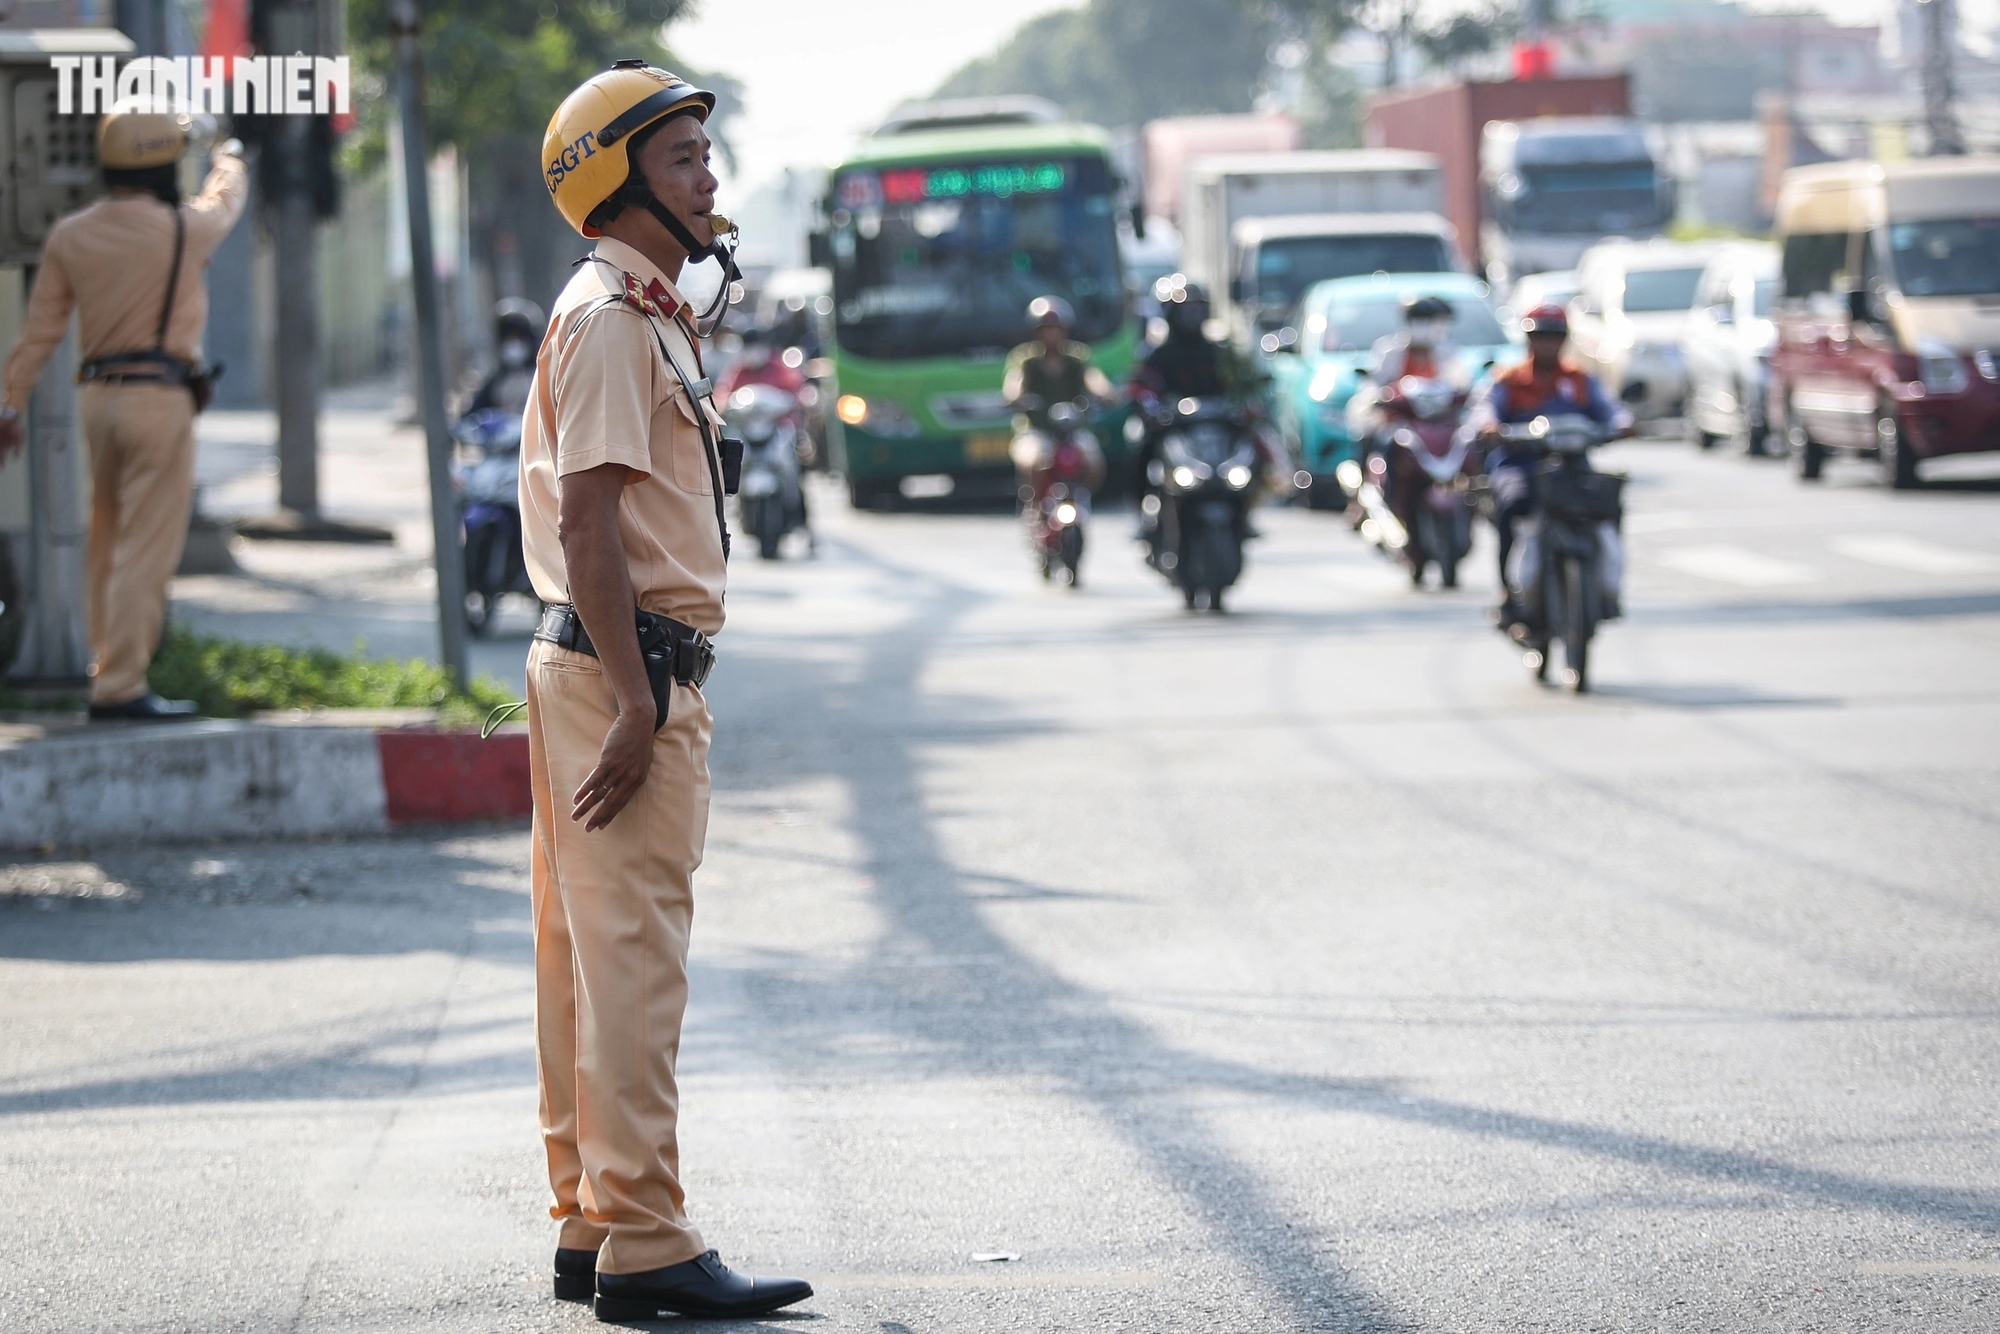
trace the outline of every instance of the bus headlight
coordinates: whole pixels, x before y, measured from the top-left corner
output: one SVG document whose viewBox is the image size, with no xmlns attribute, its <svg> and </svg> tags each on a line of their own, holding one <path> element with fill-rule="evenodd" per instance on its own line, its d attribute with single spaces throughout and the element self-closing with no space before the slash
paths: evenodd
<svg viewBox="0 0 2000 1334">
<path fill-rule="evenodd" d="M 836 411 L 842 421 L 851 426 L 862 427 L 879 435 L 894 437 L 914 437 L 921 432 L 917 422 L 902 404 L 888 400 L 869 401 L 858 395 L 842 395 L 836 403 Z"/>
</svg>

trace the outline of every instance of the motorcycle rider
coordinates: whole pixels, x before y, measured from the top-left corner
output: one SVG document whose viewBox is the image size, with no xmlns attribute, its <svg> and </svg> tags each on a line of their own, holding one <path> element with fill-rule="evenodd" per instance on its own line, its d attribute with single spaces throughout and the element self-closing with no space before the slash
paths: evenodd
<svg viewBox="0 0 2000 1334">
<path fill-rule="evenodd" d="M 736 360 L 722 378 L 718 393 L 719 399 L 725 403 L 737 389 L 754 384 L 770 385 L 798 397 L 806 386 L 806 378 L 801 370 L 785 364 L 772 331 L 754 326 L 741 332 L 741 349 Z"/>
<path fill-rule="evenodd" d="M 1152 292 L 1164 313 L 1165 337 L 1134 367 L 1129 388 L 1146 428 L 1135 459 L 1136 490 L 1143 496 L 1155 495 L 1159 487 L 1150 478 L 1150 465 L 1158 454 L 1163 422 L 1169 419 L 1171 406 L 1183 398 L 1228 397 L 1250 414 L 1261 482 L 1278 456 L 1261 424 L 1255 371 L 1225 343 L 1211 339 L 1206 329 L 1212 311 L 1206 290 L 1179 272 L 1158 279 Z M 1142 506 L 1139 537 L 1153 547 L 1158 533 L 1158 505 Z"/>
<path fill-rule="evenodd" d="M 467 408 L 468 412 L 497 408 L 517 416 L 524 412 L 533 378 L 535 358 L 546 328 L 546 318 L 539 305 L 522 298 L 505 298 L 495 304 L 496 366 L 476 392 Z"/>
<path fill-rule="evenodd" d="M 1633 416 L 1607 394 L 1598 379 L 1562 355 L 1569 335 L 1566 314 L 1560 305 L 1544 304 L 1529 311 L 1520 321 L 1530 349 L 1528 359 L 1496 374 L 1468 410 L 1465 427 L 1482 444 L 1494 502 L 1493 520 L 1498 541 L 1498 563 L 1503 600 L 1495 615 L 1503 627 L 1523 617 L 1506 580 L 1518 522 L 1533 511 L 1532 471 L 1537 460 L 1532 452 L 1509 446 L 1499 438 L 1500 425 L 1524 423 L 1540 416 L 1583 415 L 1618 436 L 1633 433 Z"/>
<path fill-rule="evenodd" d="M 1457 352 L 1450 339 L 1454 312 L 1448 301 L 1436 296 L 1424 296 L 1407 301 L 1403 306 L 1404 328 L 1375 342 L 1371 355 L 1374 367 L 1370 377 L 1376 385 L 1387 387 L 1407 375 L 1423 378 L 1442 378 L 1458 373 Z"/>
<path fill-rule="evenodd" d="M 1050 413 L 1057 403 L 1110 399 L 1115 391 L 1106 376 L 1092 364 L 1089 346 L 1068 337 L 1074 313 L 1061 297 L 1046 294 L 1033 300 L 1026 311 L 1036 337 L 1012 350 L 1006 362 L 1001 393 L 1009 405 L 1016 408 L 1015 439 L 1011 452 L 1020 479 L 1038 498 L 1047 479 L 1040 475 L 1055 435 L 1072 434 L 1088 460 L 1088 485 L 1095 489 L 1104 476 L 1104 457 L 1093 433 L 1076 423 L 1056 423 Z"/>
<path fill-rule="evenodd" d="M 1371 351 L 1372 366 L 1368 385 L 1357 393 L 1350 420 L 1357 418 L 1369 423 L 1358 439 L 1362 456 L 1385 453 L 1393 427 L 1379 405 L 1383 396 L 1405 376 L 1461 382 L 1464 375 L 1450 337 L 1454 312 L 1448 301 L 1433 295 L 1410 299 L 1402 305 L 1403 328 L 1376 341 Z M 1412 499 L 1398 469 L 1391 467 L 1386 475 L 1385 503 L 1407 530 L 1413 522 Z"/>
</svg>

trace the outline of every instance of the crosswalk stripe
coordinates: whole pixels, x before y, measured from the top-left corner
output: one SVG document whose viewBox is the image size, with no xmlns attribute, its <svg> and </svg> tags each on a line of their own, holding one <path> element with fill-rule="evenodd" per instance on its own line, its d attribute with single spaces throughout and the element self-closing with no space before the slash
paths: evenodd
<svg viewBox="0 0 2000 1334">
<path fill-rule="evenodd" d="M 1733 545 L 1715 544 L 1681 547 L 1663 552 L 1655 558 L 1659 563 L 1698 577 L 1750 587 L 1769 587 L 1816 582 L 1820 576 L 1809 567 Z"/>
<path fill-rule="evenodd" d="M 1927 574 L 1966 574 L 1989 573 L 2000 569 L 2000 557 L 1950 548 L 1902 534 L 1865 534 L 1836 539 L 1830 544 L 1835 552 L 1869 563 Z"/>
</svg>

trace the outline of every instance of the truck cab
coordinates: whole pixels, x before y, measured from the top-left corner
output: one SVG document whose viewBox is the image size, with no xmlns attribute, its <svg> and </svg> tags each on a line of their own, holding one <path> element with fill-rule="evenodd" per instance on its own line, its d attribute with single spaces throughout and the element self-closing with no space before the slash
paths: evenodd
<svg viewBox="0 0 2000 1334">
<path fill-rule="evenodd" d="M 1232 337 L 1242 346 L 1255 348 L 1264 337 L 1297 322 L 1293 317 L 1301 297 L 1312 285 L 1329 279 L 1380 274 L 1427 274 L 1465 271 L 1454 228 L 1436 212 L 1303 215 L 1251 218 L 1238 222 L 1233 230 L 1227 307 Z"/>
<path fill-rule="evenodd" d="M 1491 122 L 1484 127 L 1480 150 L 1480 177 L 1484 219 L 1480 243 L 1489 278 L 1504 289 L 1521 274 L 1574 268 L 1586 249 L 1606 237 L 1645 238 L 1659 235 L 1675 213 L 1676 191 L 1643 124 L 1628 117 L 1590 116 Z"/>
</svg>

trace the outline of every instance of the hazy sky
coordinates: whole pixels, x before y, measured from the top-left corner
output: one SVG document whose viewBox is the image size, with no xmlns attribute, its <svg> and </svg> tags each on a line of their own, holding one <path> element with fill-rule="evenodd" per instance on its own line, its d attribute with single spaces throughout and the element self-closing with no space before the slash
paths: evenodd
<svg viewBox="0 0 2000 1334">
<path fill-rule="evenodd" d="M 668 37 L 674 49 L 695 65 L 732 74 L 745 82 L 747 108 L 731 127 L 745 184 L 754 184 L 786 165 L 832 164 L 857 136 L 899 103 L 926 94 L 959 64 L 995 49 L 1023 20 L 1074 0 L 1012 0 L 961 7 L 932 0 L 704 0 L 695 19 L 673 26 Z"/>
<path fill-rule="evenodd" d="M 670 43 L 693 64 L 733 74 L 745 82 L 748 106 L 731 131 L 741 156 L 741 185 L 754 185 L 784 166 L 833 163 L 858 134 L 900 102 L 925 94 L 962 62 L 995 49 L 1022 21 L 1039 13 L 1075 5 L 1079 0 L 1012 0 L 956 6 L 932 0 L 704 0 L 695 18 L 671 29 Z M 1886 21 L 1895 0 L 1821 0 L 1817 7 L 1848 24 Z M 1960 0 L 1960 12 L 1968 28 L 1989 31 L 2000 11 L 2000 0 Z M 1787 8 L 1795 0 L 1752 0 L 1752 8 Z M 1442 10 L 1470 7 L 1452 0 L 1435 0 Z M 736 181 L 725 185 L 725 202 L 734 202 Z"/>
</svg>

